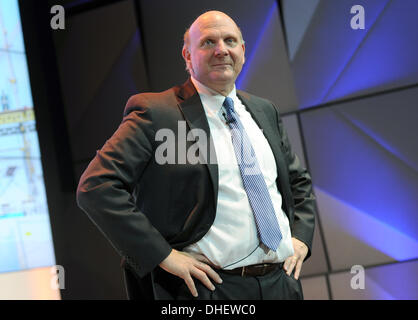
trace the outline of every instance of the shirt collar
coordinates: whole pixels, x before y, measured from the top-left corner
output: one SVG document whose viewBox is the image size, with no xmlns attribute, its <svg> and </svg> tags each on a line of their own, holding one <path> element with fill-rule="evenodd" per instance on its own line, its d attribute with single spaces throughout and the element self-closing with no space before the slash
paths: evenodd
<svg viewBox="0 0 418 320">
<path fill-rule="evenodd" d="M 215 113 L 219 113 L 224 101 L 226 97 L 220 94 L 214 90 L 206 86 L 197 80 L 191 75 L 191 80 L 197 91 L 200 97 L 205 108 L 209 109 Z M 234 104 L 236 105 L 238 99 L 236 93 L 236 88 L 234 83 L 233 90 L 227 95 L 234 100 Z"/>
</svg>

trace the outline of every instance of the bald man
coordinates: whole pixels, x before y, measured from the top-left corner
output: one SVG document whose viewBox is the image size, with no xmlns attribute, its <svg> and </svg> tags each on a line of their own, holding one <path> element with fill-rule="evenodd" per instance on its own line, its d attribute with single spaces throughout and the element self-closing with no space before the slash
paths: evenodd
<svg viewBox="0 0 418 320">
<path fill-rule="evenodd" d="M 182 52 L 190 77 L 184 84 L 160 93 L 141 93 L 130 98 L 125 108 L 123 121 L 118 129 L 97 154 L 81 177 L 77 192 L 78 203 L 121 255 L 128 295 L 132 299 L 304 299 L 299 278 L 303 262 L 311 255 L 315 209 L 310 176 L 292 151 L 277 108 L 267 100 L 235 89 L 235 82 L 245 62 L 245 44 L 240 29 L 228 15 L 218 11 L 210 11 L 199 16 L 185 33 Z"/>
</svg>

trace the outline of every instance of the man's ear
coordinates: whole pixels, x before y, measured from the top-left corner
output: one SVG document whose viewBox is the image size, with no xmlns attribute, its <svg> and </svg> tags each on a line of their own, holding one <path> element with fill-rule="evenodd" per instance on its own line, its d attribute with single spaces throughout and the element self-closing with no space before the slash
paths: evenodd
<svg viewBox="0 0 418 320">
<path fill-rule="evenodd" d="M 182 55 L 184 59 L 186 62 L 189 61 L 190 61 L 190 53 L 187 47 L 188 46 L 183 46 L 182 53 Z"/>
<path fill-rule="evenodd" d="M 243 64 L 244 64 L 246 60 L 245 57 L 245 43 L 242 43 L 242 47 L 244 55 L 243 56 Z"/>
<path fill-rule="evenodd" d="M 186 70 L 191 74 L 192 63 L 191 60 L 191 54 L 188 48 L 184 44 L 182 51 L 182 55 L 185 61 L 186 66 Z"/>
</svg>

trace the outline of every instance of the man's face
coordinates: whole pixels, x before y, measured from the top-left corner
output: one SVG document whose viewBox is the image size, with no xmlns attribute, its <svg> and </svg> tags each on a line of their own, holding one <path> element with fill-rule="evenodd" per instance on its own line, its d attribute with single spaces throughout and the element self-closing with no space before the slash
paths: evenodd
<svg viewBox="0 0 418 320">
<path fill-rule="evenodd" d="M 183 48 L 183 55 L 189 66 L 191 75 L 205 85 L 218 91 L 221 89 L 232 89 L 234 83 L 241 70 L 245 60 L 245 47 L 242 41 L 240 32 L 234 22 L 228 16 L 217 13 L 211 13 L 200 16 L 191 27 L 189 33 L 189 43 L 188 48 Z"/>
</svg>

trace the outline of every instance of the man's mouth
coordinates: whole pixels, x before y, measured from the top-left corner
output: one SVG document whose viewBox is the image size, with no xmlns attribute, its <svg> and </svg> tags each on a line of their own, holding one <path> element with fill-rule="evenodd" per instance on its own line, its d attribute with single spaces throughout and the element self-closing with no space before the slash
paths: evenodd
<svg viewBox="0 0 418 320">
<path fill-rule="evenodd" d="M 219 64 L 215 64 L 211 65 L 214 67 L 219 66 L 231 66 L 231 64 L 229 63 L 217 63 Z"/>
</svg>

